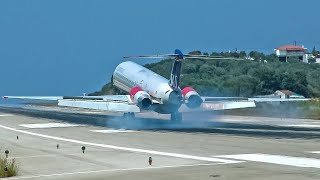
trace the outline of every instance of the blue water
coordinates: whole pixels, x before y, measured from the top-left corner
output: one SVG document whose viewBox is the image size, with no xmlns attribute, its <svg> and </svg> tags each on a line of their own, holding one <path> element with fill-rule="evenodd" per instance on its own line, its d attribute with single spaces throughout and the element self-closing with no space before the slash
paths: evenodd
<svg viewBox="0 0 320 180">
<path fill-rule="evenodd" d="M 2 99 L 1 97 L 0 102 L 0 107 L 4 107 L 19 108 L 26 108 L 31 106 L 25 103 L 38 103 L 43 102 L 41 103 L 54 102 L 52 101 L 37 100 L 23 99 Z"/>
</svg>

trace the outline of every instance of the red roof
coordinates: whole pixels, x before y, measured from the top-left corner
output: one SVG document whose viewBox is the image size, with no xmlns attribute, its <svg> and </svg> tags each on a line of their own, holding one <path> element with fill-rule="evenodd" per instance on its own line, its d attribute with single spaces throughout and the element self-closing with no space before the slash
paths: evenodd
<svg viewBox="0 0 320 180">
<path fill-rule="evenodd" d="M 305 50 L 305 48 L 301 46 L 298 46 L 286 45 L 287 46 L 282 46 L 275 49 L 279 50 Z"/>
</svg>

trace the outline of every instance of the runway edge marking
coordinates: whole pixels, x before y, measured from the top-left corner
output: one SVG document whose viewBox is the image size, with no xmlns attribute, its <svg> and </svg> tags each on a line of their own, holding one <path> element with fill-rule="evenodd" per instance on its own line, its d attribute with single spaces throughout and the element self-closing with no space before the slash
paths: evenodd
<svg viewBox="0 0 320 180">
<path fill-rule="evenodd" d="M 36 175 L 15 177 L 7 178 L 8 180 L 11 179 L 11 180 L 16 179 L 29 179 L 46 177 L 61 176 L 69 175 L 84 174 L 97 173 L 106 172 L 125 171 L 144 170 L 158 169 L 169 168 L 175 168 L 186 167 L 205 166 L 222 165 L 226 163 L 210 163 L 208 164 L 198 164 L 174 166 L 165 166 L 151 167 L 133 168 L 114 169 L 99 170 L 87 171 L 72 172 L 51 174 Z"/>
<path fill-rule="evenodd" d="M 87 145 L 112 149 L 127 151 L 131 152 L 148 153 L 146 154 L 160 155 L 164 156 L 181 158 L 188 159 L 189 159 L 212 162 L 218 162 L 231 164 L 232 163 L 240 163 L 244 161 L 232 160 L 231 160 L 220 158 L 205 157 L 189 155 L 174 153 L 165 152 L 150 150 L 141 149 L 135 148 L 131 148 L 118 146 L 102 144 L 94 143 L 65 138 L 41 134 L 36 133 L 23 130 L 19 130 L 14 128 L 11 128 L 6 126 L 0 125 L 1 128 L 13 131 L 40 137 L 57 140 L 61 141 L 70 142 L 83 145 Z"/>
</svg>

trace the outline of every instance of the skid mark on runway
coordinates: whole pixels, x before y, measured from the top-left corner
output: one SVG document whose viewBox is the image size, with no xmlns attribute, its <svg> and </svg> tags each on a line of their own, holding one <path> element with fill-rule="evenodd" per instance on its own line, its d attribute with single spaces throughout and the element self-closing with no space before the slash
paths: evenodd
<svg viewBox="0 0 320 180">
<path fill-rule="evenodd" d="M 144 170 L 160 169 L 169 168 L 175 168 L 188 167 L 205 166 L 209 166 L 225 164 L 226 163 L 212 163 L 208 164 L 195 164 L 189 165 L 171 166 L 155 166 L 139 168 L 132 168 L 114 169 L 99 170 L 93 171 L 88 171 L 74 172 L 57 174 L 39 175 L 29 176 L 25 176 L 17 177 L 7 178 L 8 180 L 11 179 L 11 180 L 18 179 L 28 179 L 41 178 L 59 176 L 75 175 L 80 174 L 88 174 L 97 173 L 108 172 L 125 171 Z"/>
<path fill-rule="evenodd" d="M 1 128 L 17 132 L 40 137 L 44 138 L 51 139 L 68 142 L 84 145 L 94 146 L 99 147 L 112 149 L 126 151 L 133 152 L 150 154 L 164 156 L 179 158 L 190 159 L 195 160 L 212 162 L 227 163 L 239 163 L 243 161 L 234 160 L 231 160 L 220 158 L 205 157 L 190 155 L 174 153 L 157 151 L 151 150 L 142 149 L 125 147 L 111 145 L 94 143 L 77 140 L 59 137 L 41 134 L 18 129 L 12 128 L 6 126 L 0 125 L 0 129 Z"/>
<path fill-rule="evenodd" d="M 117 129 L 111 130 L 113 129 L 109 130 L 89 130 L 93 132 L 104 133 L 108 133 L 106 134 L 111 133 L 123 133 L 132 132 L 136 132 L 138 131 L 129 130 L 121 129 L 115 130 Z"/>
<path fill-rule="evenodd" d="M 261 154 L 238 154 L 236 155 L 228 155 L 214 156 L 216 157 L 223 158 L 227 158 L 241 160 L 252 161 L 257 162 L 261 162 L 275 164 L 291 166 L 300 167 L 319 168 L 320 168 L 320 159 L 307 158 L 303 157 L 296 157 L 279 155 Z"/>
<path fill-rule="evenodd" d="M 76 124 L 60 123 L 43 123 L 39 124 L 20 124 L 20 126 L 32 129 L 50 128 L 58 128 L 71 127 L 75 127 L 84 126 L 82 125 Z"/>
</svg>

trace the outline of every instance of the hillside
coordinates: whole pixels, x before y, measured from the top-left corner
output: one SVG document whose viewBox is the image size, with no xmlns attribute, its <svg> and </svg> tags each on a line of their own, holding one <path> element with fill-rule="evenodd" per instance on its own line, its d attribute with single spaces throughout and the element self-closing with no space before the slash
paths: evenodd
<svg viewBox="0 0 320 180">
<path fill-rule="evenodd" d="M 284 63 L 269 59 L 266 55 L 265 57 L 268 62 L 256 60 L 253 61 L 249 60 L 238 61 L 234 60 L 202 60 L 196 59 L 184 61 L 182 67 L 181 87 L 191 86 L 197 90 L 202 96 L 243 96 L 248 97 L 256 95 L 265 95 L 273 93 L 275 90 L 286 89 L 293 91 L 306 97 L 320 97 L 320 65 L 316 64 L 307 64 L 296 61 L 288 63 Z M 172 60 L 164 60 L 157 63 L 146 64 L 145 67 L 169 79 L 169 77 L 172 64 Z M 121 93 L 114 88 L 109 82 L 101 90 L 91 94 L 92 95 L 117 94 Z"/>
</svg>

